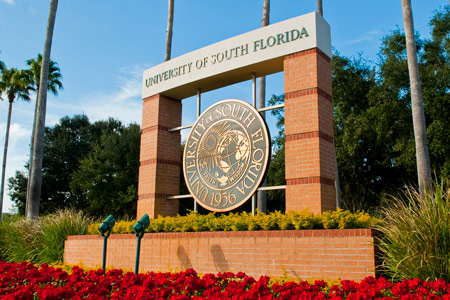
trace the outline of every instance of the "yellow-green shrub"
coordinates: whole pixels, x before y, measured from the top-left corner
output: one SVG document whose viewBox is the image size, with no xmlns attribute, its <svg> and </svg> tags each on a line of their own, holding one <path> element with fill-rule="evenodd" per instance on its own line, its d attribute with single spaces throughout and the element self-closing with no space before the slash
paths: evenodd
<svg viewBox="0 0 450 300">
<path fill-rule="evenodd" d="M 323 228 L 328 229 L 342 229 L 361 228 L 365 228 L 374 226 L 378 221 L 377 219 L 372 217 L 368 214 L 364 212 L 351 213 L 350 211 L 339 209 L 335 211 L 329 211 L 322 213 L 321 218 Z"/>
<path fill-rule="evenodd" d="M 116 234 L 122 234 L 129 233 L 133 232 L 132 228 L 136 221 L 119 221 L 121 222 L 116 222 L 113 228 L 111 233 Z M 101 222 L 97 223 L 94 223 L 88 226 L 88 234 L 99 234 L 98 228 L 101 224 Z"/>
<path fill-rule="evenodd" d="M 145 232 L 189 232 L 212 231 L 244 231 L 267 230 L 287 230 L 318 229 L 339 229 L 362 228 L 370 228 L 377 224 L 379 220 L 364 212 L 352 213 L 348 211 L 339 209 L 336 211 L 331 211 L 320 214 L 315 214 L 306 210 L 294 212 L 290 211 L 284 214 L 279 211 L 267 214 L 261 213 L 257 213 L 254 217 L 248 212 L 224 214 L 218 216 L 214 213 L 210 213 L 206 215 L 202 215 L 195 212 L 190 212 L 187 216 L 165 217 L 160 216 L 155 219 L 151 219 L 150 224 Z M 112 233 L 131 233 L 133 225 L 137 221 L 119 221 L 113 228 Z M 98 234 L 98 229 L 100 222 L 89 226 L 88 234 Z"/>
<path fill-rule="evenodd" d="M 323 226 L 321 220 L 321 216 L 318 214 L 314 214 L 310 212 L 307 210 L 297 212 L 291 211 L 286 214 L 286 218 L 290 221 L 294 229 L 298 230 L 305 229 L 318 229 L 323 228 Z"/>
</svg>

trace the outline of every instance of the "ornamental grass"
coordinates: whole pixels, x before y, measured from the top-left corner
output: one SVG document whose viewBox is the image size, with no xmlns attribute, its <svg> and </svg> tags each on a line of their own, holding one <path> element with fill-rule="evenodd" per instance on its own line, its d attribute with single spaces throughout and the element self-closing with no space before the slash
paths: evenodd
<svg viewBox="0 0 450 300">
<path fill-rule="evenodd" d="M 450 180 L 444 180 L 439 184 L 435 184 L 434 190 L 427 190 L 422 197 L 417 190 L 410 187 L 403 198 L 392 198 L 382 212 L 382 222 L 376 227 L 382 234 L 379 240 L 379 247 L 382 253 L 383 261 L 382 269 L 395 280 L 400 280 L 404 278 L 418 278 L 422 280 L 441 278 L 449 282 L 450 278 Z"/>
<path fill-rule="evenodd" d="M 35 263 L 50 263 L 62 261 L 64 250 L 64 243 L 68 235 L 82 235 L 87 234 L 88 225 L 93 222 L 90 218 L 86 216 L 81 212 L 77 212 L 69 209 L 65 209 L 34 220 L 28 220 L 23 217 L 16 216 L 3 218 L 0 222 L 0 256 L 4 261 L 13 262 L 31 261 Z"/>
</svg>

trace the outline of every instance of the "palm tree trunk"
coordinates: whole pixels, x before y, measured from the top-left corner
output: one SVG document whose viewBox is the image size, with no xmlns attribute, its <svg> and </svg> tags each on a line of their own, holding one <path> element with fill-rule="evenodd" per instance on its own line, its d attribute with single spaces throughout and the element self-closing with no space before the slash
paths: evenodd
<svg viewBox="0 0 450 300">
<path fill-rule="evenodd" d="M 172 43 L 173 27 L 174 6 L 174 0 L 169 0 L 168 9 L 168 19 L 166 37 L 165 59 L 165 61 L 167 61 L 171 59 L 171 47 Z"/>
<path fill-rule="evenodd" d="M 27 208 L 26 214 L 27 218 L 35 218 L 39 216 L 39 209 L 41 193 L 42 179 L 42 165 L 44 145 L 44 136 L 46 111 L 47 93 L 50 57 L 53 34 L 57 8 L 58 4 L 58 0 L 50 0 L 50 6 L 42 61 L 38 98 L 38 120 L 36 126 L 36 131 L 34 135 L 32 163 L 29 190 L 30 202 Z"/>
<path fill-rule="evenodd" d="M 318 12 L 322 17 L 323 15 L 323 13 L 322 0 L 317 0 L 317 6 Z"/>
<path fill-rule="evenodd" d="M 12 108 L 13 100 L 9 100 L 8 114 L 7 118 L 6 131 L 4 149 L 3 157 L 2 170 L 1 183 L 1 187 L 0 194 L 1 192 L 0 199 L 0 221 L 2 218 L 3 201 L 4 197 L 4 187 L 6 172 L 7 151 L 8 147 L 9 135 L 11 119 Z"/>
<path fill-rule="evenodd" d="M 339 208 L 343 208 L 341 194 L 339 178 L 338 166 L 337 161 L 336 147 L 334 141 L 333 142 L 334 154 L 335 172 L 335 180 L 336 198 L 336 207 Z"/>
<path fill-rule="evenodd" d="M 335 179 L 336 199 L 336 205 L 338 208 L 342 208 L 342 200 L 340 191 L 339 176 L 337 161 L 336 148 L 334 142 L 333 144 L 334 152 L 335 172 Z M 323 16 L 323 11 L 322 0 L 317 0 L 317 10 L 319 14 L 319 15 Z"/>
<path fill-rule="evenodd" d="M 34 136 L 37 129 L 36 128 L 37 119 L 38 113 L 37 115 L 38 107 L 38 102 L 39 86 L 37 89 L 37 93 L 35 107 L 33 124 L 32 129 L 32 133 L 30 146 L 30 150 L 29 167 L 28 165 L 29 171 L 27 185 L 27 191 L 25 207 L 25 212 L 27 211 L 27 207 L 30 205 L 29 203 L 31 200 L 29 193 L 30 193 L 30 182 L 32 166 L 32 158 L 34 151 Z"/>
<path fill-rule="evenodd" d="M 426 188 L 431 188 L 431 172 L 429 155 L 426 134 L 426 128 L 424 108 L 417 59 L 417 53 L 414 35 L 414 29 L 412 12 L 410 0 L 402 0 L 402 8 L 405 31 L 407 51 L 407 55 L 411 92 L 411 98 L 415 141 L 417 166 L 419 189 L 422 196 Z"/>
<path fill-rule="evenodd" d="M 265 99 L 266 85 L 265 76 L 259 77 L 258 92 L 258 107 L 261 108 L 265 107 Z M 257 208 L 259 212 L 266 213 L 267 209 L 267 204 L 266 191 L 257 191 Z M 270 0 L 264 0 L 263 7 L 262 27 L 269 25 L 270 7 Z M 261 116 L 265 119 L 265 112 L 261 112 Z M 261 185 L 262 186 L 266 186 L 266 178 Z"/>
</svg>

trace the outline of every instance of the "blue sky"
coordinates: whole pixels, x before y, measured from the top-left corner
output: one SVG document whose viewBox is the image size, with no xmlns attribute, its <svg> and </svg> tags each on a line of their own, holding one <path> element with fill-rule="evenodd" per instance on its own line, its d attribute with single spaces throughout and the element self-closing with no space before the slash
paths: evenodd
<svg viewBox="0 0 450 300">
<path fill-rule="evenodd" d="M 69 0 L 60 0 L 58 8 L 51 57 L 60 65 L 64 87 L 57 97 L 49 95 L 48 99 L 46 125 L 51 126 L 65 115 L 86 114 L 91 121 L 113 117 L 127 124 L 141 122 L 141 83 L 143 70 L 163 62 L 167 19 L 167 0 Z M 218 1 L 196 0 L 175 0 L 174 31 L 172 49 L 172 58 L 227 38 L 259 28 L 261 24 L 263 0 L 238 0 Z M 376 62 L 381 38 L 397 28 L 403 30 L 401 0 L 323 0 L 324 17 L 331 27 L 332 46 L 344 56 L 356 56 L 360 53 L 366 58 Z M 25 61 L 42 53 L 49 5 L 49 0 L 0 0 L 0 58 L 8 67 L 25 68 Z M 33 100 L 30 104 L 18 100 L 13 106 L 10 142 L 8 152 L 7 178 L 13 176 L 16 170 L 24 170 L 23 166 L 28 158 L 35 95 L 31 95 Z M 316 9 L 316 0 L 271 0 L 270 24 L 308 13 Z M 424 1 L 412 0 L 415 30 L 423 37 L 429 37 L 429 21 L 434 11 L 449 4 L 448 0 L 432 0 Z M 229 98 L 236 98 L 251 101 L 251 82 L 245 82 L 203 95 L 202 110 L 216 101 Z M 282 73 L 267 77 L 267 96 L 283 93 Z M 183 124 L 193 123 L 195 117 L 195 98 L 183 99 Z M 7 101 L 0 101 L 0 144 L 3 151 L 7 111 Z M 3 211 L 10 211 L 13 207 L 6 190 Z M 269 125 L 273 131 L 273 121 L 269 120 Z"/>
</svg>

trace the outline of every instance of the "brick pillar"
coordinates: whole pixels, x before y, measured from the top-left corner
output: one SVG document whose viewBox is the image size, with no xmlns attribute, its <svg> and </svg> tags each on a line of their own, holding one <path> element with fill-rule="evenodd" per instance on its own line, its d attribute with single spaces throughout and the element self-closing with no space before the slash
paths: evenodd
<svg viewBox="0 0 450 300">
<path fill-rule="evenodd" d="M 181 137 L 180 132 L 168 132 L 169 128 L 181 126 L 182 105 L 180 100 L 171 98 L 161 95 L 155 95 L 144 99 L 143 108 L 140 159 L 137 213 L 137 218 L 139 218 L 146 212 L 152 219 L 159 215 L 166 216 L 173 216 L 177 214 L 179 205 L 178 200 L 166 200 L 167 196 L 179 194 L 179 184 L 181 160 L 181 147 L 180 149 Z"/>
<path fill-rule="evenodd" d="M 336 209 L 335 178 L 335 166 L 333 150 L 333 117 L 331 69 L 330 58 L 321 51 L 316 48 L 289 55 L 284 57 L 285 122 L 285 130 L 286 142 L 285 146 L 286 182 L 286 210 L 302 210 L 306 208 L 315 213 Z"/>
</svg>

